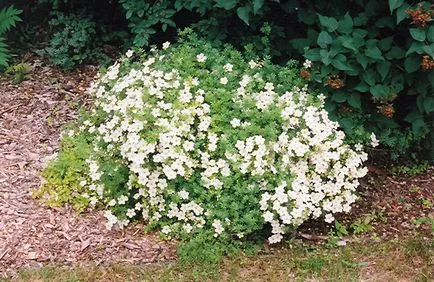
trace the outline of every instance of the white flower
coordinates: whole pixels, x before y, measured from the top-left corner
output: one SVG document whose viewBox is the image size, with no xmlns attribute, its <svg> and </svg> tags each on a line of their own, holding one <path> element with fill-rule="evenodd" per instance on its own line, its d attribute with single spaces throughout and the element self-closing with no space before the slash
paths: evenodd
<svg viewBox="0 0 434 282">
<path fill-rule="evenodd" d="M 304 64 L 303 62 L 303 67 L 307 69 L 312 67 L 312 61 L 309 60 L 305 60 Z"/>
<path fill-rule="evenodd" d="M 205 62 L 207 58 L 203 53 L 200 53 L 200 54 L 196 56 L 197 61 L 201 63 Z"/>
<path fill-rule="evenodd" d="M 187 191 L 183 190 L 182 190 L 178 192 L 178 196 L 182 199 L 184 200 L 188 199 L 189 195 L 189 193 Z"/>
<path fill-rule="evenodd" d="M 116 205 L 116 201 L 117 200 L 113 199 L 109 201 L 108 204 L 110 206 L 115 206 Z"/>
<path fill-rule="evenodd" d="M 224 68 L 224 70 L 228 72 L 232 72 L 233 68 L 233 65 L 229 63 L 225 64 L 223 68 Z"/>
<path fill-rule="evenodd" d="M 163 43 L 162 48 L 163 49 L 165 50 L 169 48 L 170 44 L 171 43 L 167 41 Z"/>
<path fill-rule="evenodd" d="M 240 126 L 241 124 L 241 120 L 240 120 L 236 118 L 235 118 L 230 121 L 232 122 L 230 122 L 232 127 L 235 128 Z"/>
<path fill-rule="evenodd" d="M 164 234 L 168 234 L 172 231 L 170 227 L 166 225 L 167 226 L 163 226 L 161 232 Z"/>
<path fill-rule="evenodd" d="M 250 68 L 252 69 L 257 67 L 260 65 L 252 60 L 250 62 L 249 60 L 249 64 L 248 62 Z"/>
<path fill-rule="evenodd" d="M 228 81 L 227 77 L 222 77 L 221 79 L 220 77 L 220 82 L 222 85 L 226 85 L 228 82 Z"/>
<path fill-rule="evenodd" d="M 325 222 L 330 223 L 334 221 L 335 219 L 332 214 L 326 214 L 325 217 Z"/>
<path fill-rule="evenodd" d="M 214 237 L 216 237 L 221 234 L 224 230 L 223 226 L 222 225 L 220 220 L 216 219 L 215 219 L 212 224 L 213 228 L 214 226 L 215 232 Z"/>
<path fill-rule="evenodd" d="M 124 195 L 123 195 L 119 197 L 118 200 L 118 204 L 121 205 L 125 204 L 128 200 L 128 197 Z"/>
<path fill-rule="evenodd" d="M 126 53 L 127 58 L 133 57 L 131 56 L 134 54 L 133 50 L 128 50 Z"/>
<path fill-rule="evenodd" d="M 128 209 L 126 215 L 127 217 L 131 218 L 135 216 L 136 214 L 135 209 Z"/>
<path fill-rule="evenodd" d="M 377 139 L 375 134 L 373 133 L 371 133 L 370 138 L 371 142 L 371 146 L 373 147 L 377 147 L 380 144 L 378 139 Z"/>
</svg>

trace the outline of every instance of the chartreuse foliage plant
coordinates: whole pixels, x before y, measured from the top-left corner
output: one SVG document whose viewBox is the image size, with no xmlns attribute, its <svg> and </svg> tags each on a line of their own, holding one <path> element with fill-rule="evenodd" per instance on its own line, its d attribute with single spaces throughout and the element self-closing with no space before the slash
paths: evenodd
<svg viewBox="0 0 434 282">
<path fill-rule="evenodd" d="M 4 36 L 7 32 L 11 30 L 11 28 L 15 27 L 16 23 L 21 21 L 19 16 L 23 10 L 17 9 L 13 6 L 9 6 L 0 10 L 0 68 L 7 67 L 10 59 L 10 52 L 6 43 L 6 39 Z"/>
<path fill-rule="evenodd" d="M 330 120 L 324 108 L 324 96 L 312 94 L 301 79 L 295 61 L 281 67 L 261 58 L 247 58 L 230 46 L 218 50 L 186 30 L 177 44 L 164 43 L 161 49 L 153 48 L 148 52 L 129 52 L 100 76 L 90 89 L 95 101 L 95 107 L 63 134 L 61 151 L 44 171 L 45 181 L 38 194 L 54 205 L 70 202 L 79 209 L 96 206 L 104 209 L 108 228 L 126 225 L 135 219 L 148 223 L 148 228 L 160 230 L 163 236 L 182 239 L 189 243 L 182 248 L 187 252 L 197 252 L 205 243 L 220 249 L 245 240 L 252 235 L 265 234 L 271 244 L 280 242 L 284 234 L 294 229 L 309 218 L 322 218 L 327 222 L 333 222 L 335 213 L 348 212 L 356 197 L 357 180 L 368 172 L 362 163 L 368 158 L 360 143 L 353 148 L 344 142 L 345 135 L 336 122 Z M 219 253 L 211 251 L 200 254 L 205 256 Z"/>
</svg>

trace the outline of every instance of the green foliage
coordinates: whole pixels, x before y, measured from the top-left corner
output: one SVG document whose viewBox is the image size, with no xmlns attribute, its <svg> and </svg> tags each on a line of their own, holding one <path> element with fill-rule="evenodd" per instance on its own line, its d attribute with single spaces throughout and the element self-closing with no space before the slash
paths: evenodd
<svg viewBox="0 0 434 282">
<path fill-rule="evenodd" d="M 54 14 L 54 18 L 50 20 L 49 24 L 54 31 L 55 31 L 49 45 L 46 50 L 50 60 L 53 64 L 61 67 L 66 70 L 70 70 L 84 62 L 88 62 L 99 58 L 103 58 L 104 55 L 98 47 L 98 41 L 95 40 L 97 32 L 96 23 L 89 18 L 82 15 L 66 15 L 58 12 Z"/>
<path fill-rule="evenodd" d="M 18 63 L 20 64 L 13 65 L 8 67 L 5 72 L 6 75 L 10 76 L 15 84 L 18 84 L 27 79 L 28 74 L 32 71 L 32 67 L 29 64 L 25 63 Z"/>
<path fill-rule="evenodd" d="M 62 149 L 58 156 L 50 163 L 44 171 L 43 175 L 46 181 L 33 195 L 35 197 L 45 197 L 48 204 L 52 206 L 61 206 L 66 203 L 71 203 L 76 210 L 82 211 L 89 205 L 89 200 L 80 194 L 85 191 L 78 181 L 85 172 L 87 167 L 85 160 L 85 156 L 87 156 L 90 149 L 89 142 L 89 136 L 82 135 L 76 136 L 73 138 L 65 134 L 60 145 Z"/>
<path fill-rule="evenodd" d="M 16 26 L 16 23 L 21 21 L 19 16 L 22 12 L 22 10 L 18 9 L 13 6 L 9 6 L 0 10 L 0 67 L 7 67 L 10 59 L 10 52 L 6 43 L 6 38 L 3 36 L 14 27 Z"/>
<path fill-rule="evenodd" d="M 397 165 L 392 168 L 392 173 L 396 175 L 403 176 L 412 177 L 425 172 L 429 170 L 430 166 L 428 162 L 426 161 L 421 161 L 420 163 L 412 164 Z"/>
<path fill-rule="evenodd" d="M 360 5 L 365 4 L 364 9 L 331 17 L 318 15 L 318 19 L 308 26 L 307 33 L 319 32 L 315 42 L 315 37 L 305 39 L 310 47 L 305 49 L 305 57 L 315 63 L 316 67 L 312 74 L 312 80 L 325 86 L 330 94 L 329 110 L 341 123 L 348 134 L 357 140 L 361 132 L 366 130 L 376 132 L 380 138 L 381 143 L 398 152 L 404 152 L 414 141 L 425 137 L 433 127 L 430 117 L 434 114 L 433 98 L 434 75 L 432 69 L 422 62 L 423 58 L 428 61 L 433 59 L 434 41 L 427 36 L 434 28 L 429 22 L 419 26 L 415 23 L 411 24 L 406 13 L 417 9 L 431 13 L 433 8 L 426 2 L 421 2 L 418 6 L 412 7 L 403 1 L 389 1 L 389 5 L 384 1 L 374 5 L 372 1 L 356 1 Z M 401 126 L 407 122 L 408 131 Z M 390 8 L 389 14 L 385 12 Z"/>
</svg>

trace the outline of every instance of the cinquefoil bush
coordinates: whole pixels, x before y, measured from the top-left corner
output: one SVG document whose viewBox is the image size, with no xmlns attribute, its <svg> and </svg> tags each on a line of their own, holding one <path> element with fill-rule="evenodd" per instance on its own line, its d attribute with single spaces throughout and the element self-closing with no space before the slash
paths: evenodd
<svg viewBox="0 0 434 282">
<path fill-rule="evenodd" d="M 344 142 L 344 134 L 323 108 L 323 96 L 312 96 L 299 77 L 295 62 L 287 66 L 272 65 L 268 60 L 248 60 L 231 47 L 218 50 L 190 35 L 190 39 L 173 46 L 166 42 L 160 50 L 154 48 L 149 52 L 141 54 L 129 51 L 126 56 L 106 71 L 89 90 L 95 97 L 95 108 L 90 112 L 82 115 L 79 124 L 64 133 L 61 151 L 44 172 L 46 181 L 39 192 L 53 205 L 71 201 L 78 208 L 98 206 L 106 208 L 107 227 L 124 226 L 133 220 L 143 220 L 152 228 L 157 228 L 167 237 L 186 238 L 205 237 L 214 240 L 235 241 L 261 230 L 269 230 L 269 243 L 281 242 L 284 233 L 292 230 L 308 219 L 323 217 L 325 221 L 332 222 L 334 213 L 347 212 L 356 198 L 355 191 L 359 184 L 358 179 L 367 173 L 362 164 L 367 158 L 360 144 L 353 149 Z"/>
</svg>

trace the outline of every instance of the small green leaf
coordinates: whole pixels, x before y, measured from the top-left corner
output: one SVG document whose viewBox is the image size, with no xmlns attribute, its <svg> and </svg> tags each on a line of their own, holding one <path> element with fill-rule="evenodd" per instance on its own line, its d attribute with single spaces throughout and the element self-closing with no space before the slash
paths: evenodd
<svg viewBox="0 0 434 282">
<path fill-rule="evenodd" d="M 409 56 L 411 57 L 407 57 L 404 62 L 404 65 L 406 72 L 411 73 L 415 72 L 419 69 L 421 61 L 420 57 L 418 56 Z"/>
<path fill-rule="evenodd" d="M 391 14 L 392 14 L 393 11 L 401 6 L 404 2 L 404 0 L 389 0 L 389 6 Z"/>
<path fill-rule="evenodd" d="M 324 27 L 330 32 L 331 32 L 335 31 L 338 27 L 338 23 L 336 19 L 332 17 L 323 16 L 319 14 L 318 15 L 320 22 L 320 24 Z"/>
<path fill-rule="evenodd" d="M 325 31 L 321 31 L 319 35 L 317 40 L 317 44 L 322 48 L 326 48 L 327 46 L 333 42 L 333 40 L 329 33 Z"/>
<path fill-rule="evenodd" d="M 249 6 L 245 6 L 243 7 L 239 7 L 237 10 L 237 14 L 240 19 L 247 25 L 249 25 L 249 15 L 251 11 L 251 7 Z"/>
<path fill-rule="evenodd" d="M 409 31 L 413 39 L 415 39 L 417 41 L 424 41 L 426 38 L 425 30 L 417 28 L 410 28 Z"/>
<path fill-rule="evenodd" d="M 361 97 L 359 93 L 351 93 L 348 97 L 347 101 L 349 105 L 350 105 L 354 108 L 359 109 L 361 108 Z"/>
<path fill-rule="evenodd" d="M 381 81 L 385 81 L 384 80 L 387 76 L 389 72 L 391 65 L 392 64 L 388 61 L 384 61 L 377 63 L 377 70 L 381 76 Z"/>
</svg>

